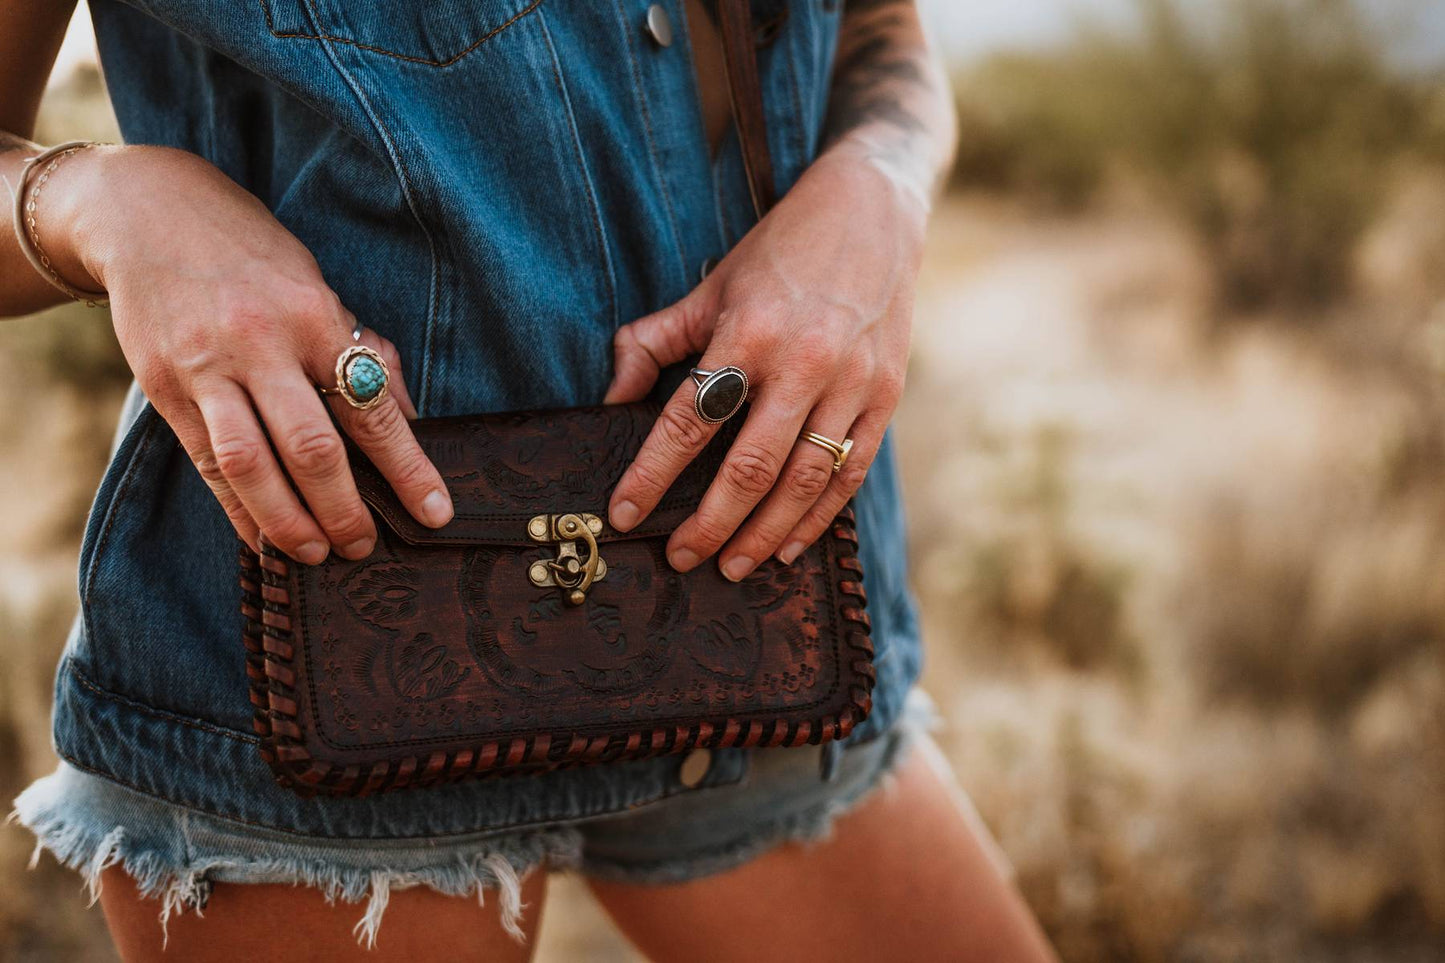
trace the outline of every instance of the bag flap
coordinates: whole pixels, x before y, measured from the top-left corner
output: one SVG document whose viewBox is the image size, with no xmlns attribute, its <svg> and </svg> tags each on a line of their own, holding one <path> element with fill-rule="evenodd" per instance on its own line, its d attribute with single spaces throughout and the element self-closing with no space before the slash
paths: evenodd
<svg viewBox="0 0 1445 963">
<path fill-rule="evenodd" d="M 541 514 L 590 513 L 604 520 L 599 542 L 648 537 L 669 533 L 693 511 L 717 472 L 743 418 L 733 417 L 677 479 L 656 509 L 635 530 L 622 534 L 605 525 L 610 495 L 650 431 L 662 407 L 655 402 L 422 419 L 410 423 L 415 436 L 440 473 L 452 496 L 456 512 L 454 519 L 439 530 L 423 526 L 404 507 L 390 485 L 370 461 L 352 445 L 351 461 L 360 495 L 398 536 L 412 545 L 492 544 L 526 546 L 534 544 L 527 534 L 528 521 Z"/>
</svg>

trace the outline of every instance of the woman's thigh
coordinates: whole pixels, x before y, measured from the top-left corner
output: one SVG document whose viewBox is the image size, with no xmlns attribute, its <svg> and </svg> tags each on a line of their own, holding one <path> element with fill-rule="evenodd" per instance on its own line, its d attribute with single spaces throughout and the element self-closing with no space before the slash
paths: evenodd
<svg viewBox="0 0 1445 963">
<path fill-rule="evenodd" d="M 655 961 L 782 961 L 884 958 L 923 961 L 1049 961 L 1055 958 L 1030 910 L 1009 880 L 985 833 L 979 829 L 931 743 L 923 739 L 900 764 L 896 779 L 839 819 L 830 838 L 812 844 L 786 843 L 733 870 L 677 885 L 645 885 L 593 880 L 592 889 L 613 918 L 642 951 Z"/>
<path fill-rule="evenodd" d="M 265 960 L 269 963 L 327 963 L 344 960 L 364 960 L 368 963 L 433 960 L 526 961 L 530 958 L 546 892 L 546 873 L 533 871 L 522 883 L 522 900 L 530 909 L 521 921 L 528 940 L 522 946 L 503 930 L 496 899 L 480 907 L 475 899 L 442 895 L 423 886 L 392 891 L 374 949 L 365 952 L 353 931 L 363 911 L 363 904 L 330 902 L 315 888 L 273 884 L 215 884 L 202 915 L 189 910 L 170 915 L 164 947 L 158 900 L 142 898 L 130 877 L 115 866 L 104 873 L 100 900 L 112 936 L 125 963 L 137 961 L 185 961 L 189 963 L 233 963 L 238 960 Z"/>
</svg>

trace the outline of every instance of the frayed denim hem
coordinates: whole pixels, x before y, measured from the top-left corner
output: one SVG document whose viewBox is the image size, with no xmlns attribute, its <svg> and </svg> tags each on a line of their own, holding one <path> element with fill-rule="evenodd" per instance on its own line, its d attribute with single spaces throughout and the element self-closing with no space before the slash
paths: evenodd
<svg viewBox="0 0 1445 963">
<path fill-rule="evenodd" d="M 81 873 L 92 905 L 99 898 L 103 871 L 118 865 L 135 881 L 142 897 L 159 899 L 163 939 L 171 915 L 190 909 L 202 916 L 214 882 L 298 884 L 321 890 L 328 902 L 367 903 L 354 928 L 359 944 L 373 948 L 392 891 L 422 885 L 448 896 L 475 896 L 484 906 L 486 890 L 496 890 L 502 926 L 519 943 L 526 939 L 521 924 L 526 907 L 521 900 L 521 881 L 538 866 L 570 866 L 579 862 L 580 838 L 575 830 L 563 827 L 447 838 L 446 842 L 278 838 L 276 834 L 169 805 L 62 764 L 56 772 L 33 783 L 16 799 L 9 819 L 31 830 L 38 840 L 29 865 L 35 867 L 43 850 L 49 850 L 60 863 Z"/>
</svg>

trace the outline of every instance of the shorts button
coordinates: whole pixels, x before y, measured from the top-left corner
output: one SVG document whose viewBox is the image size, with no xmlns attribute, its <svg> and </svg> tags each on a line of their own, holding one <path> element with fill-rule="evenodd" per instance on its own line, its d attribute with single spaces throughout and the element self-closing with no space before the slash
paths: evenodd
<svg viewBox="0 0 1445 963">
<path fill-rule="evenodd" d="M 711 763 L 711 752 L 706 748 L 696 748 L 687 754 L 684 758 L 679 771 L 679 779 L 682 785 L 687 788 L 696 788 L 703 780 L 709 771 Z"/>
<path fill-rule="evenodd" d="M 670 18 L 666 10 L 659 4 L 654 4 L 648 7 L 646 15 L 646 28 L 648 33 L 659 46 L 665 48 L 670 46 L 673 41 L 673 32 Z"/>
<path fill-rule="evenodd" d="M 705 280 L 718 264 L 718 259 L 711 257 L 707 257 L 701 263 L 699 270 L 699 281 Z"/>
</svg>

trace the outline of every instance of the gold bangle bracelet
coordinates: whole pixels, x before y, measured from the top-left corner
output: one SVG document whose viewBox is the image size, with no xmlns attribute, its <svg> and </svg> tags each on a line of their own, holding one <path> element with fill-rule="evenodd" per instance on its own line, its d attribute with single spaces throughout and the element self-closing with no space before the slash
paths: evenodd
<svg viewBox="0 0 1445 963">
<path fill-rule="evenodd" d="M 13 208 L 15 234 L 21 251 L 38 273 L 54 287 L 73 299 L 93 308 L 107 301 L 105 292 L 92 292 L 75 287 L 62 278 L 41 246 L 36 226 L 35 214 L 41 190 L 64 158 L 95 145 L 88 141 L 72 141 L 54 146 L 27 160 L 21 170 Z M 34 185 L 30 183 L 32 175 L 42 164 L 46 165 L 35 178 Z"/>
</svg>

